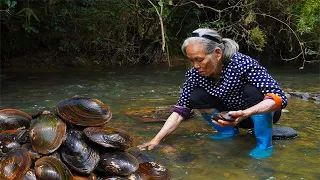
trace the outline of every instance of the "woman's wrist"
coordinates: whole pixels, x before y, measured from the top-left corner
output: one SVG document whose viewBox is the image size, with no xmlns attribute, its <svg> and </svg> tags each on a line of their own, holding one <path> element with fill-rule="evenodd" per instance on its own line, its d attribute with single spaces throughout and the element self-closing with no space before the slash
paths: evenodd
<svg viewBox="0 0 320 180">
<path fill-rule="evenodd" d="M 249 117 L 257 113 L 253 110 L 253 109 L 251 106 L 250 108 L 243 110 L 243 116 L 245 117 Z"/>
<path fill-rule="evenodd" d="M 272 99 L 266 99 L 257 104 L 251 107 L 244 110 L 243 111 L 245 115 L 245 116 L 249 117 L 253 115 L 258 114 L 274 111 L 276 104 Z"/>
</svg>

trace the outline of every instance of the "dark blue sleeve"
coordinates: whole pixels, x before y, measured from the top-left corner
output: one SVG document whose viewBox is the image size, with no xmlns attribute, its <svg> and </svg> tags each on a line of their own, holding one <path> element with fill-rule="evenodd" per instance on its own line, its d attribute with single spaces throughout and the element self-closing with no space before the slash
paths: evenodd
<svg viewBox="0 0 320 180">
<path fill-rule="evenodd" d="M 186 72 L 185 77 L 186 75 L 186 80 L 183 85 L 182 92 L 180 96 L 180 98 L 177 104 L 177 105 L 182 107 L 191 108 L 190 105 L 190 97 L 191 93 L 193 90 L 196 83 L 196 82 L 193 76 L 192 75 L 194 71 L 193 67 L 192 69 Z"/>
<path fill-rule="evenodd" d="M 251 84 L 261 89 L 262 93 L 265 95 L 269 93 L 278 95 L 282 100 L 281 108 L 285 108 L 287 104 L 287 98 L 285 95 L 284 91 L 279 86 L 277 81 L 271 77 L 271 76 L 264 67 L 263 67 L 255 60 L 247 56 L 243 56 L 242 60 L 239 60 L 238 63 L 239 69 L 242 74 L 247 81 Z"/>
</svg>

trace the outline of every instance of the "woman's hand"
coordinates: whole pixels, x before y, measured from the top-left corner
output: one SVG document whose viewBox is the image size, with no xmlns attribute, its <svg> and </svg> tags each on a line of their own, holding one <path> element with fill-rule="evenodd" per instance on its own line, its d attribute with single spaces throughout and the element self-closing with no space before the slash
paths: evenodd
<svg viewBox="0 0 320 180">
<path fill-rule="evenodd" d="M 237 110 L 239 111 L 230 111 L 228 112 L 230 116 L 236 117 L 235 121 L 225 121 L 221 119 L 217 121 L 212 121 L 213 123 L 222 127 L 229 126 L 235 126 L 243 120 L 249 117 L 249 116 L 246 112 L 242 110 Z"/>
<path fill-rule="evenodd" d="M 141 150 L 145 150 L 145 148 L 148 148 L 149 151 L 159 144 L 162 139 L 173 131 L 177 128 L 184 118 L 182 116 L 175 112 L 173 112 L 169 117 L 161 129 L 155 137 L 150 141 L 142 145 L 136 146 Z"/>
<path fill-rule="evenodd" d="M 225 121 L 221 120 L 215 121 L 214 120 L 212 121 L 213 123 L 222 127 L 227 126 L 235 126 L 243 120 L 253 115 L 258 114 L 275 111 L 276 105 L 275 101 L 270 99 L 265 99 L 259 103 L 247 109 L 243 110 L 233 111 L 229 111 L 229 115 L 236 117 L 236 120 L 232 122 Z"/>
<path fill-rule="evenodd" d="M 154 140 L 152 140 L 148 142 L 141 145 L 137 146 L 139 149 L 140 150 L 145 150 L 147 147 L 148 150 L 152 150 L 153 148 L 159 144 L 160 143 Z"/>
</svg>

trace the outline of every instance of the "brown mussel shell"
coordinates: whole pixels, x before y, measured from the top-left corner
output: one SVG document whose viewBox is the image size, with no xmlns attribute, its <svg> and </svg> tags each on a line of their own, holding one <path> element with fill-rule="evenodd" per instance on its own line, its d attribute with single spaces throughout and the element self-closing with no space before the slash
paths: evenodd
<svg viewBox="0 0 320 180">
<path fill-rule="evenodd" d="M 73 179 L 71 171 L 68 168 L 64 163 L 57 159 L 52 157 L 51 157 L 46 156 L 39 159 L 35 162 L 35 173 L 38 180 L 63 180 L 71 180 Z"/>
<path fill-rule="evenodd" d="M 88 174 L 90 175 L 82 175 L 73 173 L 73 180 L 97 180 L 98 179 L 96 175 L 93 173 Z M 99 180 L 101 180 L 100 178 Z"/>
<path fill-rule="evenodd" d="M 63 161 L 67 163 L 71 168 L 72 169 L 80 173 L 84 174 L 88 174 L 92 172 L 97 166 L 100 160 L 99 151 L 93 147 L 88 145 L 85 140 L 85 136 L 83 132 L 81 131 L 69 129 L 67 132 L 66 140 L 64 142 L 61 148 L 61 153 Z"/>
<path fill-rule="evenodd" d="M 65 137 L 66 129 L 66 125 L 60 118 L 55 115 L 51 114 L 46 114 L 48 115 L 43 115 L 38 118 L 33 120 L 31 124 L 29 132 L 29 136 L 33 149 L 37 151 L 38 153 L 43 154 L 48 154 L 53 152 L 59 148 L 63 141 Z"/>
<path fill-rule="evenodd" d="M 2 109 L 4 110 L 0 110 L 0 132 L 5 131 L 3 130 L 20 129 L 25 129 L 29 128 L 32 118 L 30 115 L 22 111 L 15 109 Z"/>
<path fill-rule="evenodd" d="M 132 155 L 126 152 L 114 151 L 116 152 L 110 152 L 102 153 L 100 156 L 100 161 L 98 167 L 108 174 L 110 175 L 119 176 L 126 176 L 134 172 L 138 169 L 139 164 L 137 159 Z"/>
<path fill-rule="evenodd" d="M 29 169 L 25 175 L 23 179 L 24 180 L 37 180 L 34 170 L 30 169 Z"/>
<path fill-rule="evenodd" d="M 98 179 L 101 180 L 132 180 L 127 178 L 128 177 L 114 176 L 108 176 Z"/>
<path fill-rule="evenodd" d="M 137 171 L 133 173 L 128 176 L 127 175 L 127 179 L 132 180 L 150 180 L 151 178 L 150 176 L 141 172 L 137 170 Z"/>
<path fill-rule="evenodd" d="M 18 148 L 12 150 L 2 157 L 0 164 L 0 179 L 3 180 L 18 180 L 23 179 L 26 173 L 29 169 L 31 164 L 31 159 L 26 149 Z"/>
<path fill-rule="evenodd" d="M 105 127 L 88 127 L 84 129 L 84 131 L 85 135 L 92 141 L 97 143 L 103 146 L 104 147 L 112 148 L 121 150 L 125 150 L 131 147 L 135 144 L 134 138 L 125 131 L 120 129 Z"/>
<path fill-rule="evenodd" d="M 80 97 L 76 96 L 78 97 L 69 98 L 59 102 L 56 106 L 56 112 L 60 118 L 74 125 L 85 126 L 98 126 L 102 125 L 106 123 L 111 119 L 112 115 L 112 114 L 109 107 L 107 106 L 102 102 L 98 100 L 93 98 Z"/>
<path fill-rule="evenodd" d="M 156 162 L 144 162 L 139 164 L 139 168 L 138 171 L 145 174 L 149 175 L 151 180 L 169 180 L 171 176 L 169 170 L 162 165 Z"/>
<path fill-rule="evenodd" d="M 223 120 L 228 121 L 235 121 L 236 117 L 229 115 L 228 111 L 224 111 L 220 113 L 220 117 L 221 116 Z"/>
</svg>

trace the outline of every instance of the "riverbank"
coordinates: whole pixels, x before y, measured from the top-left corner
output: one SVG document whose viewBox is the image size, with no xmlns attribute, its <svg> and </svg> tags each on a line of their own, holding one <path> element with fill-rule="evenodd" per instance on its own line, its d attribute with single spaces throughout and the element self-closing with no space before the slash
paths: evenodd
<svg viewBox="0 0 320 180">
<path fill-rule="evenodd" d="M 29 69 L 38 70 L 44 69 L 49 70 L 56 70 L 68 68 L 83 69 L 92 69 L 90 70 L 99 69 L 103 69 L 119 67 L 145 66 L 151 65 L 162 64 L 160 65 L 166 64 L 169 68 L 169 63 L 171 67 L 179 66 L 188 63 L 187 59 L 182 56 L 174 56 L 169 58 L 169 61 L 165 58 L 159 60 L 153 61 L 150 63 L 142 64 L 136 63 L 124 65 L 112 65 L 107 62 L 104 62 L 87 57 L 79 56 L 65 55 L 60 52 L 43 51 L 29 55 L 14 57 L 8 60 L 4 59 L 1 60 L 1 70 L 25 70 Z"/>
</svg>

